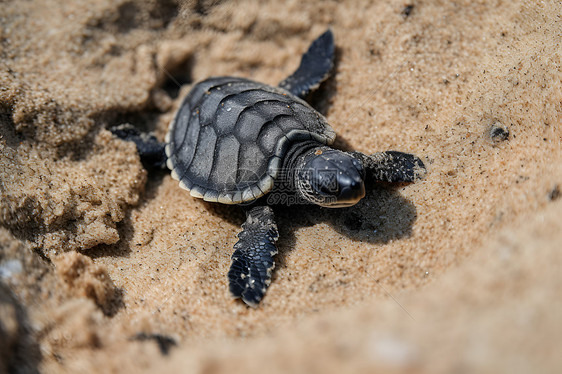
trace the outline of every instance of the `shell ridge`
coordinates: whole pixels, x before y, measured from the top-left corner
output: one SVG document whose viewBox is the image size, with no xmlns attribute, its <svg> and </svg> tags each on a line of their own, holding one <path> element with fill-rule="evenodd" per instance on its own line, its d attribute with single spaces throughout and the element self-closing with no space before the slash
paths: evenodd
<svg viewBox="0 0 562 374">
<path fill-rule="evenodd" d="M 215 123 L 217 122 L 218 110 L 220 107 L 224 106 L 225 102 L 230 99 L 237 96 L 245 93 L 254 91 L 258 92 L 263 90 L 261 90 L 256 88 L 253 88 L 245 90 L 239 92 L 235 92 L 230 94 L 225 95 L 219 102 L 216 108 L 215 109 L 211 123 Z M 240 115 L 252 106 L 255 104 L 251 105 L 243 108 L 243 109 L 236 118 L 235 123 L 236 123 L 240 120 Z"/>
<path fill-rule="evenodd" d="M 259 99 L 255 102 L 243 108 L 234 121 L 234 127 L 236 128 L 242 116 L 249 111 L 254 110 L 256 106 L 266 102 L 278 103 L 282 105 L 288 102 L 285 96 L 276 92 L 270 90 L 266 90 L 258 84 L 255 88 L 250 88 L 242 90 L 243 91 L 228 94 L 221 99 L 215 109 L 211 123 L 213 124 L 217 122 L 217 118 L 219 111 L 218 109 L 226 103 L 226 102 L 234 97 L 241 95 L 248 92 L 253 92 L 260 93 L 264 91 L 271 95 L 274 95 L 274 98 Z M 215 167 L 218 154 L 218 149 L 215 148 L 213 154 L 213 158 L 211 170 Z M 238 183 L 240 176 L 240 170 L 237 166 L 235 183 Z M 237 164 L 239 167 L 240 152 L 237 155 Z M 244 81 L 244 83 L 254 83 L 251 81 Z M 238 139 L 234 131 L 231 133 Z M 263 129 L 263 123 L 260 130 Z"/>
<path fill-rule="evenodd" d="M 216 123 L 218 112 L 218 108 L 224 105 L 226 101 L 234 96 L 241 95 L 248 92 L 261 92 L 265 91 L 261 88 L 251 88 L 239 92 L 226 95 L 219 103 L 217 109 L 216 107 L 212 122 Z M 265 102 L 276 102 L 283 103 L 287 101 L 279 100 L 281 98 L 268 98 L 266 99 L 261 99 L 243 108 L 243 109 L 236 118 L 235 123 L 238 123 L 242 114 L 248 110 L 254 109 L 256 105 Z"/>
<path fill-rule="evenodd" d="M 274 99 L 265 99 L 256 102 L 244 108 L 239 114 L 236 120 L 236 123 L 238 123 L 240 119 L 241 116 L 247 111 L 255 109 L 256 106 L 258 105 L 266 102 L 283 103 L 282 101 Z"/>
<path fill-rule="evenodd" d="M 211 168 L 211 171 L 209 175 L 212 176 L 215 172 L 215 167 L 217 166 L 217 162 L 219 159 L 218 155 L 219 149 L 219 140 L 224 139 L 230 137 L 234 138 L 239 143 L 238 150 L 236 153 L 236 160 L 235 164 L 236 166 L 235 173 L 236 173 L 234 177 L 235 178 L 234 182 L 236 185 L 237 176 L 239 168 L 238 167 L 239 163 L 240 151 L 240 143 L 233 133 L 229 135 L 220 137 L 217 136 L 217 139 L 215 147 L 213 153 L 213 160 Z M 218 188 L 214 189 L 219 193 L 222 193 L 226 191 L 226 184 L 228 183 L 225 183 L 225 190 L 222 190 L 222 191 Z"/>
<path fill-rule="evenodd" d="M 199 126 L 199 129 L 197 134 L 197 138 L 193 146 L 195 150 L 189 162 L 184 165 L 185 170 L 181 177 L 180 176 L 180 180 L 182 180 L 184 176 L 186 171 L 188 170 L 192 163 L 195 156 L 195 151 L 199 143 L 201 134 L 201 128 L 199 119 L 199 115 L 197 113 L 197 126 Z M 187 134 L 188 132 L 186 128 L 186 130 L 181 145 L 178 147 L 176 147 L 177 152 L 174 152 L 174 155 L 177 160 L 179 154 L 184 147 L 185 143 L 187 139 Z M 190 126 L 194 126 L 192 122 Z M 190 109 L 190 116 L 191 114 L 191 107 Z M 176 165 L 174 165 L 174 170 L 176 167 Z"/>
<path fill-rule="evenodd" d="M 183 180 L 185 176 L 188 172 L 192 163 L 195 158 L 196 153 L 196 149 L 200 142 L 201 137 L 201 133 L 202 133 L 200 124 L 199 124 L 200 128 L 197 135 L 197 139 L 194 145 L 195 150 L 193 155 L 189 161 L 189 163 L 184 166 L 184 170 L 181 176 L 180 180 Z M 185 135 L 184 142 L 187 137 Z M 196 116 L 199 117 L 199 114 Z M 199 122 L 199 118 L 198 117 L 198 122 Z M 183 148 L 183 144 L 182 142 L 182 146 Z M 195 182 L 194 185 L 196 185 Z"/>
<path fill-rule="evenodd" d="M 187 138 L 187 134 L 188 132 L 186 127 L 186 131 L 184 131 L 183 137 L 180 145 L 174 148 L 178 149 L 183 149 L 185 143 Z M 177 118 L 174 118 L 172 131 L 173 131 L 175 127 L 177 122 Z M 189 111 L 188 110 L 188 115 L 192 115 L 191 111 L 192 109 L 187 102 L 186 105 L 188 105 Z M 177 153 L 180 153 L 178 152 L 174 152 L 177 158 Z M 181 112 L 182 111 L 178 111 L 178 116 Z M 190 166 L 189 165 L 185 167 L 187 168 Z M 198 134 L 198 136 L 200 132 L 199 130 Z M 197 146 L 198 142 L 198 140 L 196 144 Z M 190 159 L 190 165 L 191 163 L 192 159 L 191 161 Z"/>
<path fill-rule="evenodd" d="M 240 163 L 240 153 L 241 155 L 240 149 L 238 153 L 237 151 L 236 160 L 236 165 L 237 165 L 234 177 L 235 179 L 235 186 L 238 182 L 236 181 L 238 181 L 240 169 L 239 167 Z M 236 137 L 234 134 L 233 135 Z"/>
<path fill-rule="evenodd" d="M 250 80 L 245 78 L 236 78 L 225 76 L 221 76 L 223 77 L 218 77 L 210 78 L 200 83 L 204 83 L 210 80 L 216 80 L 230 78 L 235 80 L 224 81 L 217 84 L 211 85 L 213 86 L 208 87 L 206 91 L 208 91 L 226 86 L 229 84 L 234 85 L 238 85 L 244 83 L 254 83 Z M 193 107 L 198 107 L 201 103 L 201 101 L 206 97 L 205 92 L 203 92 L 197 100 L 197 101 L 193 103 Z M 186 98 L 190 98 L 189 94 Z"/>
<path fill-rule="evenodd" d="M 255 88 L 251 88 L 241 91 L 228 94 L 220 100 L 215 110 L 211 124 L 217 123 L 218 109 L 223 106 L 226 101 L 233 97 L 237 96 L 246 92 L 255 91 L 261 91 Z M 215 167 L 218 157 L 218 149 L 216 146 L 213 152 L 213 158 L 211 168 L 211 173 Z M 238 122 L 242 114 L 247 110 L 255 104 L 253 104 L 248 107 L 244 107 L 237 117 L 234 123 L 234 127 Z M 238 165 L 239 167 L 239 163 L 240 151 L 237 154 L 237 166 L 235 180 L 235 184 L 237 183 L 238 179 L 239 170 Z M 224 137 L 222 136 L 217 136 L 217 139 Z M 232 136 L 236 137 L 233 131 Z"/>
<path fill-rule="evenodd" d="M 284 117 L 292 117 L 292 115 L 286 114 L 276 114 L 271 120 L 264 122 L 258 133 L 257 138 L 258 140 L 262 135 L 262 133 L 266 127 L 267 126 L 271 123 L 276 122 L 279 118 Z M 285 131 L 276 123 L 273 124 L 282 131 Z"/>
<path fill-rule="evenodd" d="M 244 108 L 239 114 L 236 119 L 235 124 L 239 124 L 238 123 L 240 119 L 243 114 L 244 113 L 253 109 L 258 105 L 265 102 L 268 102 L 283 103 L 282 101 L 274 99 L 265 99 L 256 102 Z M 238 183 L 240 176 L 240 169 L 238 166 L 236 173 L 236 183 Z M 239 161 L 240 155 L 240 153 L 238 153 L 237 158 L 237 165 L 239 166 L 240 165 Z M 265 123 L 263 123 L 260 129 L 260 133 L 262 131 L 265 125 Z M 232 134 L 236 137 L 235 133 Z M 216 157 L 216 154 L 214 154 L 214 157 Z M 279 114 L 275 117 L 280 116 Z M 282 130 L 281 127 L 280 130 Z"/>
</svg>

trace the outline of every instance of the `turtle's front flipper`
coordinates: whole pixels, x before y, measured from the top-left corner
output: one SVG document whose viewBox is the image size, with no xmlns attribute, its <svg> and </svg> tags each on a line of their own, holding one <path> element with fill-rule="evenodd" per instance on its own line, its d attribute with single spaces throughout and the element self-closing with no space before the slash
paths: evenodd
<svg viewBox="0 0 562 374">
<path fill-rule="evenodd" d="M 421 159 L 411 154 L 394 151 L 388 151 L 374 154 L 370 156 L 357 152 L 351 152 L 362 161 L 366 172 L 366 178 L 368 181 L 397 183 L 395 182 L 413 182 L 424 177 L 426 173 L 426 169 Z"/>
<path fill-rule="evenodd" d="M 244 302 L 255 308 L 263 297 L 270 282 L 271 274 L 275 264 L 273 258 L 277 251 L 275 244 L 279 236 L 272 209 L 267 206 L 257 206 L 247 211 L 246 222 L 242 225 L 243 231 L 238 234 L 239 241 L 234 246 L 235 251 L 232 256 L 232 264 L 228 274 L 230 292 L 235 297 L 241 297 Z"/>
<path fill-rule="evenodd" d="M 166 165 L 166 161 L 165 144 L 160 142 L 151 134 L 140 133 L 136 128 L 129 124 L 123 124 L 111 128 L 110 131 L 119 138 L 124 140 L 134 142 L 143 163 L 147 166 L 164 168 Z"/>
<path fill-rule="evenodd" d="M 329 29 L 312 43 L 308 50 L 303 56 L 300 64 L 298 68 L 292 75 L 281 82 L 278 86 L 297 96 L 304 99 L 308 93 L 317 88 L 323 81 L 327 79 L 333 66 L 335 51 L 334 41 L 332 32 Z"/>
</svg>

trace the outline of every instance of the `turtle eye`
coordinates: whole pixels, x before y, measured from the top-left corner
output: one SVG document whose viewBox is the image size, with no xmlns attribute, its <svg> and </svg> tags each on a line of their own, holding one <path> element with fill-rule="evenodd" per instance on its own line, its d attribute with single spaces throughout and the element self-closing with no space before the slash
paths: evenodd
<svg viewBox="0 0 562 374">
<path fill-rule="evenodd" d="M 361 161 L 353 157 L 352 162 L 353 165 L 361 175 L 363 178 L 365 174 L 365 173 L 364 169 L 363 164 Z"/>
</svg>

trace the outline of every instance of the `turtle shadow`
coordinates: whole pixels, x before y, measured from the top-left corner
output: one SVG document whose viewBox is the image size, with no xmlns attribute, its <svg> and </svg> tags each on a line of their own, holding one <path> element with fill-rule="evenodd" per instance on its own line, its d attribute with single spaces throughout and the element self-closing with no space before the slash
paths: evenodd
<svg viewBox="0 0 562 374">
<path fill-rule="evenodd" d="M 276 257 L 276 268 L 286 268 L 286 256 L 292 251 L 297 249 L 296 244 L 296 233 L 299 229 L 326 222 L 337 233 L 332 236 L 334 249 L 338 247 L 338 234 L 358 243 L 383 244 L 411 236 L 413 225 L 417 217 L 417 211 L 415 205 L 400 194 L 397 186 L 388 186 L 378 185 L 368 189 L 365 197 L 355 206 L 347 208 L 325 208 L 318 206 L 309 206 L 296 208 L 284 207 L 276 210 L 277 221 L 280 233 L 278 244 L 279 253 Z M 272 282 L 276 277 L 276 272 L 274 272 Z M 321 247 L 325 247 L 324 241 Z"/>
<path fill-rule="evenodd" d="M 327 223 L 337 234 L 334 235 L 334 246 L 338 246 L 337 239 L 338 234 L 358 243 L 384 244 L 411 236 L 413 225 L 417 217 L 417 211 L 415 205 L 399 193 L 400 185 L 388 185 L 381 183 L 368 187 L 366 196 L 356 205 L 346 208 L 325 208 L 315 205 L 294 205 L 290 206 L 280 205 L 274 206 L 276 220 L 280 236 L 277 245 L 279 252 L 276 258 L 276 267 L 285 267 L 285 256 L 296 247 L 296 233 L 299 229 L 316 225 L 322 223 Z M 241 226 L 244 221 L 243 209 L 235 206 L 207 203 L 210 212 L 235 225 Z"/>
<path fill-rule="evenodd" d="M 298 229 L 315 225 L 321 223 L 327 223 L 337 232 L 354 241 L 381 244 L 411 236 L 413 224 L 417 217 L 417 211 L 415 205 L 400 194 L 397 187 L 375 186 L 368 190 L 366 196 L 354 206 L 346 208 L 326 208 L 314 205 L 302 207 L 280 207 L 277 211 L 278 226 L 285 227 L 290 231 L 286 237 L 293 236 Z"/>
</svg>

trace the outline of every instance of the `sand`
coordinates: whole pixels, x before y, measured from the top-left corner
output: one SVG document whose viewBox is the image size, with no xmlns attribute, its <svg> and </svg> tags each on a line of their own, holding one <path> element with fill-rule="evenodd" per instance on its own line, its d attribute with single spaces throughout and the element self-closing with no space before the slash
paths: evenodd
<svg viewBox="0 0 562 374">
<path fill-rule="evenodd" d="M 561 244 L 562 122 L 561 11 L 560 2 L 390 1 L 286 1 L 185 1 L 38 1 L 3 1 L 0 20 L 0 372 L 102 372 L 155 371 L 220 373 L 277 371 L 316 372 L 556 372 L 562 363 L 555 348 L 561 346 Z M 274 280 L 259 308 L 251 309 L 229 297 L 226 273 L 244 214 L 236 207 L 220 206 L 192 198 L 165 172 L 144 170 L 133 145 L 114 138 L 107 128 L 128 122 L 163 139 L 172 116 L 193 83 L 213 75 L 235 75 L 275 84 L 295 70 L 308 44 L 330 26 L 338 46 L 335 74 L 310 100 L 338 132 L 338 146 L 368 153 L 390 149 L 414 153 L 422 158 L 429 170 L 425 180 L 401 187 L 377 186 L 355 207 L 336 210 L 306 207 L 281 208 L 276 212 L 281 235 Z"/>
</svg>

